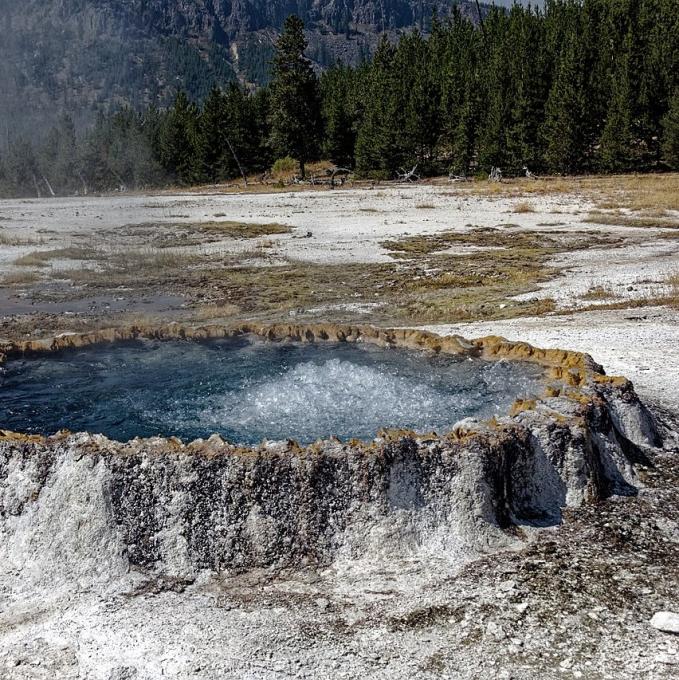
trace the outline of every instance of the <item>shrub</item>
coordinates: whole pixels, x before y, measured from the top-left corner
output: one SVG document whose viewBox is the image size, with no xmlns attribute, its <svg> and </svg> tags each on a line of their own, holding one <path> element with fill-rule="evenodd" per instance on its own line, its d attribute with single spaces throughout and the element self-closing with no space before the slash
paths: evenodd
<svg viewBox="0 0 679 680">
<path fill-rule="evenodd" d="M 276 160 L 272 168 L 272 174 L 275 179 L 279 179 L 285 177 L 289 177 L 295 174 L 299 173 L 299 165 L 297 161 L 288 156 L 277 160 Z"/>
</svg>

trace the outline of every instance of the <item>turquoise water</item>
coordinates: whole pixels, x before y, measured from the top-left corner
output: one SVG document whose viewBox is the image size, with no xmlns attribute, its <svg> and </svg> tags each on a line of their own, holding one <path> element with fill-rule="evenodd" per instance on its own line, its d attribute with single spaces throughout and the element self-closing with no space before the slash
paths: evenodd
<svg viewBox="0 0 679 680">
<path fill-rule="evenodd" d="M 186 441 L 219 433 L 229 441 L 246 444 L 292 438 L 304 443 L 329 437 L 372 439 L 382 427 L 444 432 L 465 416 L 484 417 L 506 413 L 516 396 L 529 396 L 539 391 L 539 368 L 516 362 L 486 362 L 476 359 L 426 355 L 418 352 L 344 343 L 284 344 L 242 338 L 210 341 L 136 341 L 13 359 L 0 368 L 0 428 L 23 432 L 49 434 L 62 429 L 100 433 L 117 440 L 158 435 L 179 437 Z"/>
</svg>

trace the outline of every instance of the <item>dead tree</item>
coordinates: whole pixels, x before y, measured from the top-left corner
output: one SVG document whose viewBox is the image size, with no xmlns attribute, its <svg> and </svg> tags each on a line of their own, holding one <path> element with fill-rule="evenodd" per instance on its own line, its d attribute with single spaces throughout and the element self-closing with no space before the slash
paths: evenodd
<svg viewBox="0 0 679 680">
<path fill-rule="evenodd" d="M 78 176 L 81 182 L 83 189 L 83 195 L 88 195 L 88 188 L 85 180 L 83 176 L 82 172 L 78 171 Z"/>
<path fill-rule="evenodd" d="M 454 182 L 464 182 L 468 181 L 468 178 L 464 175 L 458 175 L 453 172 L 450 172 L 448 176 L 449 181 Z"/>
<path fill-rule="evenodd" d="M 528 179 L 534 179 L 532 180 L 538 179 L 538 176 L 531 172 L 528 167 L 525 164 L 522 169 L 523 169 L 525 173 L 525 177 Z"/>
<path fill-rule="evenodd" d="M 51 185 L 51 184 L 45 175 L 42 175 L 43 182 L 44 182 L 48 189 L 51 196 L 55 198 L 56 195 Z"/>
<path fill-rule="evenodd" d="M 414 182 L 420 180 L 420 176 L 416 174 L 417 166 L 416 164 L 410 171 L 406 171 L 405 169 L 401 168 L 397 176 L 398 181 L 403 182 Z"/>
<path fill-rule="evenodd" d="M 32 177 L 37 197 L 39 200 L 42 196 L 38 182 L 35 173 L 32 173 Z"/>
<path fill-rule="evenodd" d="M 340 186 L 344 185 L 352 171 L 348 168 L 336 167 L 330 173 L 331 188 L 335 186 L 335 181 L 339 176 L 339 182 Z"/>
<path fill-rule="evenodd" d="M 493 166 L 490 173 L 488 177 L 488 181 L 493 182 L 502 182 L 502 171 L 500 167 Z"/>
<path fill-rule="evenodd" d="M 239 169 L 241 175 L 244 182 L 244 186 L 247 187 L 248 185 L 247 177 L 242 166 L 238 157 L 228 137 L 226 137 L 226 141 L 230 151 Z"/>
</svg>

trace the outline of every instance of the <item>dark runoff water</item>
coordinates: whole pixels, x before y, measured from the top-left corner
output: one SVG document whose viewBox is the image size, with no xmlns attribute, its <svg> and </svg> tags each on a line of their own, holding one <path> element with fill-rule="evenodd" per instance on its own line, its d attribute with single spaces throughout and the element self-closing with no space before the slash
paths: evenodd
<svg viewBox="0 0 679 680">
<path fill-rule="evenodd" d="M 246 444 L 291 438 L 303 443 L 329 437 L 372 439 L 381 428 L 407 428 L 422 432 L 448 432 L 458 420 L 471 416 L 484 418 L 506 413 L 515 399 L 538 393 L 540 368 L 517 362 L 493 362 L 348 343 L 292 344 L 266 342 L 245 338 L 203 341 L 134 341 L 12 359 L 0 368 L 0 428 L 28 433 L 51 434 L 61 429 L 99 433 L 120 441 L 157 435 L 176 436 L 186 441 L 218 433 L 231 442 Z"/>
</svg>

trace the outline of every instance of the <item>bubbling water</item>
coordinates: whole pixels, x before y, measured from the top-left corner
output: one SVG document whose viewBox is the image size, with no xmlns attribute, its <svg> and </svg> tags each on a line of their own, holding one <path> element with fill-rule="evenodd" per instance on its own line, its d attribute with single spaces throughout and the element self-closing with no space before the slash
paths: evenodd
<svg viewBox="0 0 679 680">
<path fill-rule="evenodd" d="M 29 432 L 50 433 L 63 428 L 101 433 L 118 440 L 157 435 L 181 437 L 186 440 L 218 433 L 230 441 L 245 444 L 292 438 L 304 443 L 331 436 L 370 439 L 382 428 L 406 428 L 424 432 L 448 432 L 459 419 L 471 416 L 484 418 L 505 413 L 515 398 L 531 396 L 539 390 L 540 368 L 517 362 L 494 362 L 348 343 L 284 344 L 241 338 L 205 341 L 136 341 L 11 360 L 0 372 L 0 428 Z"/>
</svg>

